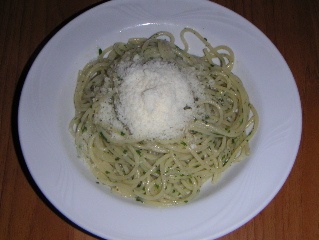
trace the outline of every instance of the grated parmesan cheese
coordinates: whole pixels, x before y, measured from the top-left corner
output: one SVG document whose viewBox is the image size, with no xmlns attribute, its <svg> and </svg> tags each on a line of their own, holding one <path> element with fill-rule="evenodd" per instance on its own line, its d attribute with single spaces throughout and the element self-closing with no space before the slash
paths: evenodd
<svg viewBox="0 0 319 240">
<path fill-rule="evenodd" d="M 203 91 L 201 86 L 195 75 L 188 71 L 181 71 L 174 64 L 163 61 L 150 61 L 144 64 L 141 63 L 139 58 L 135 57 L 132 61 L 123 61 L 118 65 L 117 72 L 121 79 L 121 83 L 118 90 L 119 98 L 114 104 L 114 108 L 112 110 L 107 98 L 102 105 L 98 114 L 99 119 L 108 123 L 112 122 L 119 127 L 118 121 L 126 125 L 134 139 L 169 139 L 180 136 L 184 131 L 188 123 L 193 120 L 196 109 L 195 102 L 195 98 L 200 99 L 204 98 Z"/>
</svg>

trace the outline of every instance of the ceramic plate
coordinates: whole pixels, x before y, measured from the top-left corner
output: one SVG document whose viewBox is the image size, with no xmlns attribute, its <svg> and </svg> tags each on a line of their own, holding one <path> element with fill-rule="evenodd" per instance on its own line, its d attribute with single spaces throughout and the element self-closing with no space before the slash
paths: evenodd
<svg viewBox="0 0 319 240">
<path fill-rule="evenodd" d="M 299 145 L 301 133 L 301 109 L 299 96 L 293 76 L 283 57 L 267 37 L 248 21 L 230 10 L 208 1 L 174 0 L 117 0 L 101 4 L 83 13 L 68 23 L 49 40 L 38 55 L 29 71 L 21 94 L 18 118 L 19 135 L 21 146 L 27 166 L 37 185 L 49 201 L 64 215 L 79 226 L 100 237 L 108 239 L 148 240 L 211 239 L 220 237 L 243 225 L 261 211 L 273 198 L 282 186 L 290 172 L 295 160 Z M 74 114 L 73 97 L 78 71 L 89 61 L 97 56 L 98 48 L 104 48 L 118 41 L 126 42 L 131 37 L 147 37 L 160 30 L 172 32 L 176 36 L 177 44 L 181 44 L 178 33 L 185 27 L 195 28 L 215 46 L 223 44 L 232 48 L 235 54 L 235 65 L 234 72 L 241 78 L 260 117 L 260 127 L 251 144 L 251 154 L 249 158 L 232 166 L 215 185 L 209 183 L 205 184 L 199 196 L 187 205 L 168 208 L 157 208 L 146 206 L 135 201 L 112 195 L 108 189 L 98 185 L 85 165 L 78 159 L 73 140 L 68 130 L 68 125 Z M 189 38 L 191 52 L 200 54 L 202 45 L 194 39 Z"/>
</svg>

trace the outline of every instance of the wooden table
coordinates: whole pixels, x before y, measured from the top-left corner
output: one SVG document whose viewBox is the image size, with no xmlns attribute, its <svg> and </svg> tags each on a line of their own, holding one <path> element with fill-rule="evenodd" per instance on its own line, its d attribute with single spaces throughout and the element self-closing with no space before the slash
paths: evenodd
<svg viewBox="0 0 319 240">
<path fill-rule="evenodd" d="M 301 144 L 295 164 L 285 184 L 278 194 L 264 210 L 248 223 L 237 230 L 221 238 L 225 240 L 238 239 L 319 239 L 319 91 L 319 0 L 271 0 L 267 1 L 253 0 L 217 0 L 216 2 L 231 9 L 249 20 L 268 36 L 285 58 L 292 71 L 299 89 L 303 111 L 303 131 Z M 78 0 L 74 1 L 56 0 L 2 0 L 0 4 L 0 98 L 1 105 L 0 112 L 1 135 L 0 142 L 0 239 L 10 239 L 14 240 L 29 239 L 35 240 L 50 239 L 88 240 L 96 237 L 79 229 L 53 211 L 50 205 L 42 200 L 41 194 L 36 192 L 32 186 L 32 181 L 25 171 L 25 166 L 20 156 L 21 152 L 14 150 L 17 145 L 16 116 L 16 111 L 11 111 L 17 107 L 15 92 L 21 88 L 21 79 L 26 73 L 24 69 L 33 57 L 33 53 L 44 39 L 58 26 L 73 15 L 99 2 L 95 0 Z"/>
</svg>

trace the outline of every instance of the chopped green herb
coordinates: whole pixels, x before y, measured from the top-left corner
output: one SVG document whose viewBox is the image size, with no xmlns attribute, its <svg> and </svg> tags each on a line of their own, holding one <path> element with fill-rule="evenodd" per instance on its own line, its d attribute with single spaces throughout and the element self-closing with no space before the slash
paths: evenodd
<svg viewBox="0 0 319 240">
<path fill-rule="evenodd" d="M 187 146 L 187 144 L 183 141 L 180 143 L 184 146 Z"/>
<path fill-rule="evenodd" d="M 109 171 L 105 171 L 106 175 L 107 174 L 111 173 Z"/>
<path fill-rule="evenodd" d="M 121 136 L 123 136 L 125 135 L 125 133 L 121 131 L 120 135 L 121 133 Z"/>
<path fill-rule="evenodd" d="M 85 126 L 82 127 L 82 132 L 86 132 L 87 131 L 87 127 Z"/>
<path fill-rule="evenodd" d="M 136 201 L 139 201 L 143 203 L 144 202 L 142 198 L 140 197 L 136 197 Z"/>
<path fill-rule="evenodd" d="M 136 152 L 140 157 L 141 155 L 141 151 L 140 150 L 136 150 Z"/>
<path fill-rule="evenodd" d="M 99 55 L 103 54 L 102 53 L 102 49 L 100 47 L 98 50 Z"/>
<path fill-rule="evenodd" d="M 186 201 L 185 199 L 184 203 L 188 203 L 187 199 Z"/>
<path fill-rule="evenodd" d="M 118 157 L 116 157 L 115 160 L 117 161 L 121 158 Z"/>
<path fill-rule="evenodd" d="M 109 141 L 107 139 L 102 132 L 100 132 L 100 135 L 104 141 L 105 140 L 107 142 Z"/>
<path fill-rule="evenodd" d="M 159 185 L 157 184 L 155 184 L 155 186 L 158 190 L 159 189 Z"/>
<path fill-rule="evenodd" d="M 125 148 L 123 151 L 123 154 L 126 154 L 127 152 L 127 150 Z"/>
</svg>

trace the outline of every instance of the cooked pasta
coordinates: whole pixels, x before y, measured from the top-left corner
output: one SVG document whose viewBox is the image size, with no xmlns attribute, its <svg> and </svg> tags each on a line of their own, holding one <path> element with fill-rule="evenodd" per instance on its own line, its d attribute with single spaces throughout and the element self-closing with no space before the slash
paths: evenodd
<svg viewBox="0 0 319 240">
<path fill-rule="evenodd" d="M 156 33 L 149 38 L 132 38 L 126 43 L 117 43 L 101 51 L 97 59 L 90 61 L 79 73 L 74 96 L 75 116 L 69 126 L 80 156 L 86 161 L 99 183 L 108 185 L 113 192 L 151 205 L 164 206 L 187 203 L 199 193 L 202 185 L 210 179 L 215 182 L 226 169 L 249 155 L 249 143 L 258 128 L 258 115 L 249 98 L 241 80 L 231 72 L 234 64 L 234 54 L 228 46 L 213 46 L 194 29 L 186 28 L 179 33 L 185 49 L 176 46 L 173 34 L 164 31 Z M 139 114 L 140 104 L 134 111 L 130 111 L 132 99 L 125 99 L 130 90 L 135 91 L 134 86 L 141 83 L 137 70 L 147 78 L 147 71 L 158 74 L 156 81 L 165 86 L 167 80 L 174 85 L 174 72 L 181 78 L 192 78 L 184 84 L 181 79 L 173 93 L 175 101 L 167 100 L 170 96 L 165 96 L 167 91 L 174 91 L 168 84 L 164 90 L 158 90 L 159 83 L 147 89 L 152 91 L 146 96 L 146 89 L 140 91 L 145 102 L 143 106 L 151 109 Z M 194 34 L 204 45 L 202 57 L 190 54 L 186 34 Z M 178 105 L 175 111 L 180 111 L 175 117 L 180 119 L 174 120 L 174 112 L 167 113 L 166 104 L 171 104 L 170 108 Z M 147 120 L 143 119 L 148 113 L 156 114 Z M 176 96 L 183 93 L 185 100 L 179 100 Z M 168 115 L 164 118 L 156 111 L 161 111 Z M 132 114 L 133 124 L 125 114 Z M 175 122 L 179 124 L 179 129 L 174 129 Z M 165 105 L 151 106 L 156 103 Z M 133 85 L 126 85 L 134 80 Z M 168 70 L 170 75 L 165 77 Z M 160 129 L 162 125 L 167 128 Z"/>
</svg>

